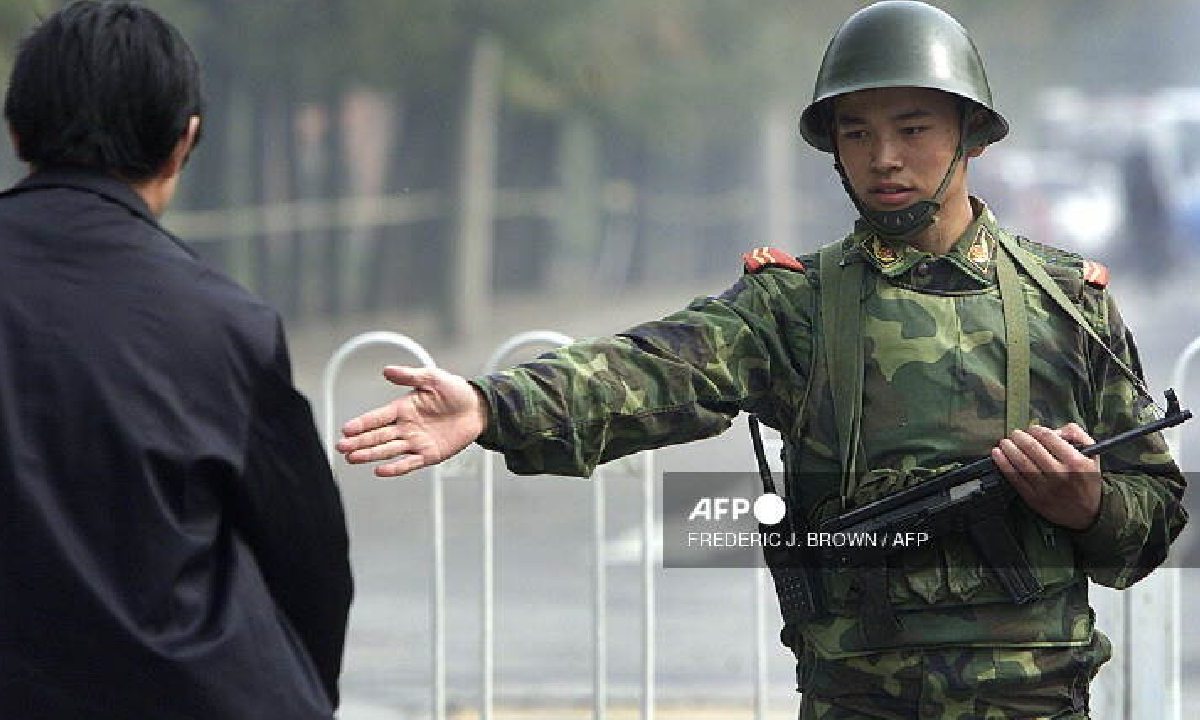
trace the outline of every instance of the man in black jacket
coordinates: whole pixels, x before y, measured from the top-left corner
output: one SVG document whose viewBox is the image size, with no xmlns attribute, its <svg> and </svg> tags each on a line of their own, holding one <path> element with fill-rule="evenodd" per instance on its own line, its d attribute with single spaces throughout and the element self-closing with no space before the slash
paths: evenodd
<svg viewBox="0 0 1200 720">
<path fill-rule="evenodd" d="M 21 45 L 5 100 L 5 115 L 19 155 L 31 168 L 30 176 L 0 196 L 0 718 L 283 720 L 333 717 L 352 585 L 343 507 L 305 401 L 293 387 L 284 336 L 277 313 L 205 265 L 156 221 L 171 198 L 181 169 L 199 134 L 202 103 L 197 62 L 178 33 L 153 12 L 135 5 L 86 1 L 73 4 L 46 19 Z"/>
</svg>

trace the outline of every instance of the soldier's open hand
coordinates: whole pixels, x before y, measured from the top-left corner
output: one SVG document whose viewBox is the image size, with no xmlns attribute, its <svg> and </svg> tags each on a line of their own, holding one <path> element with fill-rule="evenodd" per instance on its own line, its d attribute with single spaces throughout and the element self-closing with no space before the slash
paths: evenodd
<svg viewBox="0 0 1200 720">
<path fill-rule="evenodd" d="M 412 388 L 412 392 L 348 421 L 342 428 L 344 437 L 335 446 L 351 464 L 359 464 L 393 460 L 375 468 L 374 473 L 381 477 L 399 476 L 446 460 L 472 443 L 486 428 L 486 402 L 478 391 L 462 377 L 440 369 L 389 366 L 384 369 L 384 377 L 396 385 Z"/>
<path fill-rule="evenodd" d="M 991 451 L 992 459 L 1017 492 L 1032 509 L 1050 522 L 1075 530 L 1083 530 L 1090 526 L 1099 512 L 1102 486 L 1099 460 L 1083 455 L 1077 448 L 1094 444 L 1094 440 L 1078 424 L 1070 423 L 1056 430 L 1034 425 L 1026 431 L 1016 430 Z"/>
</svg>

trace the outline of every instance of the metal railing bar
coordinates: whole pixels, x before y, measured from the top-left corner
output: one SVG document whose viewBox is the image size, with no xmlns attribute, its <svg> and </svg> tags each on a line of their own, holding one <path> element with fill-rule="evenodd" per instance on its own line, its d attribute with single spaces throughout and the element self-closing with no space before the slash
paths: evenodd
<svg viewBox="0 0 1200 720">
<path fill-rule="evenodd" d="M 494 498 L 495 454 L 489 453 L 484 456 L 481 480 L 481 542 L 482 546 L 481 647 L 480 653 L 481 677 L 480 720 L 491 720 L 494 712 L 495 640 L 495 596 L 494 591 L 495 577 Z M 499 346 L 485 362 L 483 373 L 491 373 L 500 370 L 505 359 L 518 350 L 532 346 L 560 347 L 574 341 L 569 336 L 552 331 L 534 330 L 514 335 Z M 597 660 L 598 673 L 603 673 L 605 669 Z M 594 604 L 603 609 L 604 603 L 602 599 Z M 597 699 L 598 706 L 602 708 L 602 700 Z"/>
<path fill-rule="evenodd" d="M 445 556 L 443 470 L 441 464 L 432 468 L 431 505 L 433 528 L 432 580 L 433 594 L 431 601 L 432 649 L 431 653 L 432 695 L 432 715 L 435 720 L 446 720 L 445 597 Z M 345 342 L 335 351 L 325 366 L 322 378 L 324 441 L 326 454 L 332 464 L 335 453 L 336 437 L 334 391 L 335 383 L 346 360 L 361 349 L 374 346 L 398 347 L 414 355 L 423 367 L 432 368 L 437 366 L 431 355 L 417 342 L 401 334 L 388 331 L 373 331 L 358 335 Z"/>
<path fill-rule="evenodd" d="M 642 522 L 642 568 L 643 594 L 642 598 L 643 660 L 642 694 L 641 713 L 642 720 L 653 720 L 655 708 L 655 674 L 656 652 L 655 595 L 654 572 L 655 568 L 654 515 L 655 468 L 653 454 L 646 451 L 643 455 L 643 468 L 642 487 L 643 493 Z"/>
</svg>

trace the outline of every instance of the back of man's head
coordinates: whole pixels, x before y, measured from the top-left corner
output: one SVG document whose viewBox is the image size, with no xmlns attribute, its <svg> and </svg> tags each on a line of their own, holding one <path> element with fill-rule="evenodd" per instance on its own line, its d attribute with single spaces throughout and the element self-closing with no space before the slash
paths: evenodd
<svg viewBox="0 0 1200 720">
<path fill-rule="evenodd" d="M 162 167 L 187 129 L 190 116 L 202 114 L 203 101 L 198 62 L 178 31 L 151 10 L 129 2 L 103 2 L 79 0 L 51 15 L 23 40 L 15 60 L 3 110 L 17 143 L 20 158 L 38 168 L 61 167 L 85 168 L 136 182 L 152 178 Z"/>
</svg>

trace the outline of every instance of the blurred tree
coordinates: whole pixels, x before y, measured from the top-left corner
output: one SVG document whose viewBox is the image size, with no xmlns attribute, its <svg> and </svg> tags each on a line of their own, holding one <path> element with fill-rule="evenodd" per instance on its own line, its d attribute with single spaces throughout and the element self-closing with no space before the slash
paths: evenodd
<svg viewBox="0 0 1200 720">
<path fill-rule="evenodd" d="M 826 3 L 804 6 L 782 0 L 738 3 L 715 0 L 662 0 L 651 4 L 642 0 L 594 0 L 572 3 L 488 3 L 485 20 L 502 37 L 513 60 L 507 84 L 510 100 L 555 113 L 579 107 L 602 121 L 643 138 L 647 145 L 669 154 L 686 154 L 703 142 L 757 132 L 753 118 L 767 102 L 781 93 L 795 95 L 794 78 L 804 75 L 792 59 L 811 57 L 820 38 L 806 27 L 830 14 Z M 571 12 L 547 13 L 541 5 L 571 6 Z"/>
</svg>

